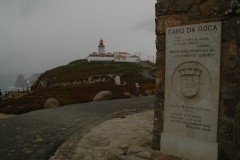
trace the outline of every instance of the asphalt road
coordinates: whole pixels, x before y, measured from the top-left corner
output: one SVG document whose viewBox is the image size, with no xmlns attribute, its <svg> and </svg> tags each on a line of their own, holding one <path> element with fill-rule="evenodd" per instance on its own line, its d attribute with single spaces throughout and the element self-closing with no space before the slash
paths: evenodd
<svg viewBox="0 0 240 160">
<path fill-rule="evenodd" d="M 85 132 L 90 128 L 108 119 L 113 112 L 124 111 L 124 112 L 137 110 L 138 111 L 148 110 L 153 108 L 155 96 L 144 96 L 135 98 L 115 100 L 93 102 L 78 104 L 63 106 L 58 108 L 46 109 L 31 112 L 7 119 L 0 120 L 0 160 L 17 160 L 38 159 L 45 160 L 49 158 L 58 148 L 65 140 L 76 132 Z"/>
<path fill-rule="evenodd" d="M 144 70 L 143 72 L 142 70 L 142 76 L 150 79 L 157 79 L 153 77 L 148 73 L 148 70 Z M 140 62 L 140 65 L 143 67 L 147 67 L 152 69 L 155 68 L 151 66 L 144 62 Z M 149 70 L 150 70 L 150 69 L 149 68 Z"/>
</svg>

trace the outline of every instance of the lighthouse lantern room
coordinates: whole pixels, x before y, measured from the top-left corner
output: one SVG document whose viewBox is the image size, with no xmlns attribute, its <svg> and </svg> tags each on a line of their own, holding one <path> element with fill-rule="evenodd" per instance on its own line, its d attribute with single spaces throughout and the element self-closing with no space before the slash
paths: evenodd
<svg viewBox="0 0 240 160">
<path fill-rule="evenodd" d="M 103 40 L 101 38 L 98 48 L 99 52 L 98 50 L 99 54 L 99 55 L 104 56 L 105 54 L 105 47 L 103 43 Z"/>
</svg>

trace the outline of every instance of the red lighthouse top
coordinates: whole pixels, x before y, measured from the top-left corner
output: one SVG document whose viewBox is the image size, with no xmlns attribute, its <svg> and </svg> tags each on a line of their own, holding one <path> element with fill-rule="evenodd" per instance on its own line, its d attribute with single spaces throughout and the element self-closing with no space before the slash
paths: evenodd
<svg viewBox="0 0 240 160">
<path fill-rule="evenodd" d="M 101 38 L 100 43 L 100 45 L 103 46 L 103 40 Z"/>
</svg>

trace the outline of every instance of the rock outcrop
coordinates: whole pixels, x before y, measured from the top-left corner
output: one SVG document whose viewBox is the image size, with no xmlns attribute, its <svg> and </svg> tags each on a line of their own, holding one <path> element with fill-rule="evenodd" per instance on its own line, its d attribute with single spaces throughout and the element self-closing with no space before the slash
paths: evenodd
<svg viewBox="0 0 240 160">
<path fill-rule="evenodd" d="M 28 85 L 27 81 L 25 80 L 23 75 L 21 74 L 19 75 L 18 75 L 16 80 L 15 83 L 14 87 L 27 87 Z"/>
<path fill-rule="evenodd" d="M 110 91 L 103 91 L 99 92 L 94 98 L 93 101 L 102 101 L 111 99 L 113 95 L 112 94 Z"/>
</svg>

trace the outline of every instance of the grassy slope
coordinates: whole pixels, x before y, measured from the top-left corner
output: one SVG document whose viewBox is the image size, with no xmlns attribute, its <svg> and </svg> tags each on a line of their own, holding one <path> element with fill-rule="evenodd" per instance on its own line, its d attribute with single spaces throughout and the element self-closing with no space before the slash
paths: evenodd
<svg viewBox="0 0 240 160">
<path fill-rule="evenodd" d="M 137 63 L 131 63 L 123 62 L 119 63 L 113 62 L 87 62 L 87 60 L 78 60 L 72 62 L 65 66 L 61 66 L 51 70 L 45 72 L 39 79 L 39 80 L 48 78 L 49 82 L 49 83 L 70 82 L 72 82 L 79 79 L 84 77 L 97 75 L 112 74 L 118 74 L 123 76 L 122 78 L 130 79 L 139 77 L 141 72 L 144 69 Z"/>
<path fill-rule="evenodd" d="M 19 114 L 27 112 L 38 109 L 44 109 L 44 104 L 48 98 L 54 98 L 58 100 L 61 105 L 65 105 L 70 104 L 87 102 L 91 101 L 98 92 L 105 90 L 111 91 L 113 94 L 113 99 L 124 98 L 122 94 L 124 92 L 129 92 L 136 95 L 135 83 L 139 82 L 141 89 L 140 91 L 143 95 L 145 90 L 155 88 L 155 81 L 147 79 L 141 76 L 141 71 L 147 69 L 142 67 L 137 63 L 96 62 L 92 62 L 90 63 L 85 60 L 78 60 L 72 62 L 65 66 L 61 66 L 45 72 L 38 80 L 44 79 L 48 79 L 48 84 L 63 82 L 72 82 L 78 80 L 83 77 L 98 75 L 114 74 L 121 75 L 121 81 L 125 81 L 129 84 L 127 86 L 121 85 L 120 86 L 114 85 L 114 80 L 109 81 L 105 82 L 100 82 L 92 84 L 85 84 L 75 85 L 64 87 L 55 87 L 40 89 L 32 93 L 17 99 L 12 99 L 0 100 L 0 113 L 6 113 Z"/>
</svg>

